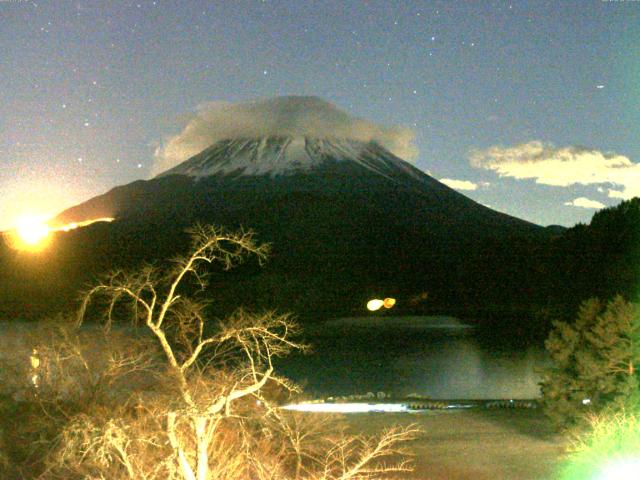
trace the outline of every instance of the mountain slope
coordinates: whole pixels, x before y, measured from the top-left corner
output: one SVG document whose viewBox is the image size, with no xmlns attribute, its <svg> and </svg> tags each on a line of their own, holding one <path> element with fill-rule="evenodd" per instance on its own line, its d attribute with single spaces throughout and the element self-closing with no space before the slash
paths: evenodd
<svg viewBox="0 0 640 480">
<path fill-rule="evenodd" d="M 538 226 L 484 207 L 428 176 L 374 142 L 305 137 L 270 137 L 220 141 L 174 168 L 154 178 L 119 187 L 61 213 L 55 221 L 64 224 L 102 217 L 116 217 L 114 223 L 94 226 L 59 235 L 46 267 L 42 267 L 36 280 L 30 279 L 30 268 L 6 261 L 2 271 L 17 271 L 14 283 L 25 285 L 25 311 L 40 295 L 54 295 L 57 300 L 73 298 L 78 289 L 97 275 L 112 268 L 132 268 L 143 262 L 158 262 L 185 250 L 189 244 L 185 230 L 196 222 L 255 229 L 260 240 L 272 243 L 273 250 L 266 268 L 258 269 L 250 264 L 226 276 L 226 283 L 213 282 L 211 294 L 220 308 L 242 304 L 258 308 L 277 308 L 315 317 L 360 313 L 367 299 L 379 295 L 398 297 L 397 311 L 461 312 L 473 307 L 496 308 L 522 301 L 535 302 L 528 286 L 534 277 L 535 246 L 549 237 L 551 233 Z"/>
<path fill-rule="evenodd" d="M 149 213 L 174 210 L 175 204 L 182 208 L 186 205 L 206 209 L 217 201 L 226 202 L 223 193 L 231 195 L 242 195 L 307 193 L 322 196 L 357 196 L 404 222 L 420 224 L 434 216 L 454 227 L 474 227 L 512 228 L 530 231 L 539 229 L 534 225 L 480 205 L 430 177 L 373 142 L 365 143 L 349 140 L 272 137 L 257 139 L 240 139 L 220 141 L 190 159 L 147 182 L 140 181 L 121 187 L 67 210 L 57 217 L 59 223 L 77 222 L 102 216 L 124 218 Z M 408 195 L 401 204 L 392 208 L 394 197 Z M 383 205 L 386 199 L 392 204 L 387 208 Z"/>
</svg>

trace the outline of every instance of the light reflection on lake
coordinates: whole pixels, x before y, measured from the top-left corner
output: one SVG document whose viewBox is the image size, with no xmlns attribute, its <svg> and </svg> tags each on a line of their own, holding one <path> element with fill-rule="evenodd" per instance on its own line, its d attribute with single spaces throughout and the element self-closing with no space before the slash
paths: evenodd
<svg viewBox="0 0 640 480">
<path fill-rule="evenodd" d="M 332 320 L 307 329 L 308 341 L 313 344 L 314 352 L 304 357 L 297 356 L 283 361 L 279 366 L 279 372 L 305 385 L 306 390 L 319 395 L 342 395 L 382 391 L 400 396 L 418 394 L 440 399 L 539 398 L 540 369 L 545 365 L 546 357 L 542 348 L 510 349 L 487 345 L 480 341 L 475 330 L 450 317 L 364 317 L 366 318 Z"/>
</svg>

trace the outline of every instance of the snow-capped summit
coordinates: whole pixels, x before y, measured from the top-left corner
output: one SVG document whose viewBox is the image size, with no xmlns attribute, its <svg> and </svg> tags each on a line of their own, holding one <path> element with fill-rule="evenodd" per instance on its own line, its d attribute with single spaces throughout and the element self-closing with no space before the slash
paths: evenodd
<svg viewBox="0 0 640 480">
<path fill-rule="evenodd" d="M 315 207 L 328 200 L 327 212 L 341 202 L 351 202 L 340 212 L 334 212 L 334 218 L 343 216 L 348 219 L 356 207 L 366 209 L 368 215 L 377 210 L 379 217 L 393 215 L 395 222 L 417 230 L 427 229 L 431 232 L 439 229 L 484 232 L 498 228 L 527 230 L 536 227 L 523 221 L 484 207 L 443 184 L 394 154 L 375 140 L 361 140 L 343 137 L 294 135 L 269 135 L 257 137 L 233 137 L 219 140 L 181 163 L 146 181 L 138 181 L 112 190 L 61 213 L 56 219 L 62 224 L 82 221 L 88 218 L 111 217 L 144 220 L 165 215 L 177 215 L 183 221 L 260 225 L 252 216 L 259 210 L 265 210 L 257 217 L 261 219 L 269 212 L 273 212 L 273 204 L 293 201 L 296 210 L 304 207 L 292 198 L 302 195 Z M 222 218 L 221 213 L 227 214 L 233 210 L 233 216 Z"/>
<path fill-rule="evenodd" d="M 251 146 L 250 151 L 265 147 L 285 147 L 288 151 L 300 142 L 306 142 L 321 139 L 343 146 L 353 141 L 368 143 L 373 141 L 398 157 L 405 159 L 415 158 L 417 151 L 412 130 L 401 125 L 387 126 L 354 116 L 331 103 L 314 96 L 285 96 L 240 103 L 212 102 L 201 105 L 187 120 L 181 132 L 166 138 L 156 150 L 152 174 L 159 175 L 221 142 L 220 146 L 231 142 L 238 146 L 247 142 L 259 141 L 260 145 Z M 282 144 L 288 139 L 293 145 Z"/>
<path fill-rule="evenodd" d="M 217 175 L 248 176 L 284 176 L 310 172 L 315 169 L 330 164 L 350 163 L 352 167 L 356 165 L 369 171 L 387 177 L 391 174 L 407 173 L 418 179 L 422 174 L 406 162 L 397 157 L 374 141 L 365 142 L 343 138 L 315 138 L 300 136 L 290 137 L 275 136 L 251 139 L 247 138 L 222 140 L 182 163 L 156 176 L 181 175 L 199 178 Z"/>
</svg>

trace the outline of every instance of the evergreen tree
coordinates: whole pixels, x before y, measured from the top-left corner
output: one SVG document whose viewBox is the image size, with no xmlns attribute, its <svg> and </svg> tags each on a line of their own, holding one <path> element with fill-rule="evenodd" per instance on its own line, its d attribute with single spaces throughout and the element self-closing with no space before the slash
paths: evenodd
<svg viewBox="0 0 640 480">
<path fill-rule="evenodd" d="M 573 426 L 585 413 L 602 411 L 606 407 L 621 407 L 635 400 L 638 391 L 639 381 L 637 369 L 640 362 L 640 322 L 638 306 L 626 301 L 619 295 L 606 304 L 595 298 L 587 300 L 581 304 L 575 323 L 556 322 L 545 344 L 553 364 L 545 371 L 541 385 L 545 412 L 559 427 Z"/>
</svg>

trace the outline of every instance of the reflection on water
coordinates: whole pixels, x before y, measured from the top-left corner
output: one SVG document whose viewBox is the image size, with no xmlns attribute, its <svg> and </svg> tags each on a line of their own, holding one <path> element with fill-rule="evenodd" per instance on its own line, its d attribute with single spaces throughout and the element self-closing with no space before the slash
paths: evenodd
<svg viewBox="0 0 640 480">
<path fill-rule="evenodd" d="M 326 322 L 308 332 L 308 341 L 312 343 L 314 351 L 311 355 L 294 357 L 281 361 L 279 372 L 305 385 L 306 390 L 322 396 L 384 391 L 399 396 L 418 394 L 437 399 L 537 398 L 539 395 L 540 368 L 544 366 L 546 359 L 543 348 L 506 349 L 479 341 L 474 330 L 448 317 L 428 317 L 394 318 L 381 318 L 343 319 Z"/>
</svg>

